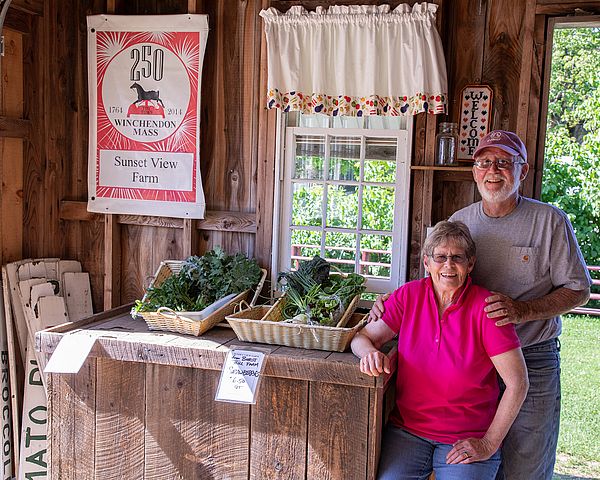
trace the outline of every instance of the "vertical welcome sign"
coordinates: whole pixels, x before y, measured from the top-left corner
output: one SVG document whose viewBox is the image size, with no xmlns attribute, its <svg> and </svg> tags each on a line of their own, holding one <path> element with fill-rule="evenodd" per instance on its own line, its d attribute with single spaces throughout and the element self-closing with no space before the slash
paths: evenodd
<svg viewBox="0 0 600 480">
<path fill-rule="evenodd" d="M 199 164 L 199 118 L 201 69 L 208 32 L 207 15 L 131 16 L 97 15 L 88 17 L 88 67 L 90 110 L 90 129 L 88 171 L 88 211 L 193 218 L 203 218 L 205 207 Z"/>
</svg>

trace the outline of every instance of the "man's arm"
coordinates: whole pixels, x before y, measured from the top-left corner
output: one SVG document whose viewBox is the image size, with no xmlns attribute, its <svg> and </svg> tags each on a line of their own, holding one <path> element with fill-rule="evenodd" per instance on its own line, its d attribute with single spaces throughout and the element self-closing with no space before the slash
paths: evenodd
<svg viewBox="0 0 600 480">
<path fill-rule="evenodd" d="M 501 318 L 496 323 L 497 327 L 510 323 L 518 324 L 530 321 L 543 320 L 566 313 L 574 308 L 584 304 L 589 300 L 590 294 L 590 288 L 583 290 L 572 290 L 565 287 L 561 287 L 548 294 L 538 298 L 524 301 L 520 301 L 514 300 L 507 296 L 496 292 L 492 296 L 485 298 L 488 305 L 484 308 L 488 318 Z"/>
</svg>

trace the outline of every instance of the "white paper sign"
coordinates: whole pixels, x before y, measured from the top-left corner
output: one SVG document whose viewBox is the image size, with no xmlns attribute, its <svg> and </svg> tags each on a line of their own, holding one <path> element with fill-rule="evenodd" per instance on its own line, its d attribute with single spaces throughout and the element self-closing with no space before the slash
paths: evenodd
<svg viewBox="0 0 600 480">
<path fill-rule="evenodd" d="M 78 372 L 88 356 L 99 334 L 94 335 L 89 332 L 78 332 L 72 334 L 63 336 L 45 367 L 44 372 L 47 373 L 78 373 Z"/>
<path fill-rule="evenodd" d="M 216 395 L 215 400 L 220 401 L 255 404 L 256 402 L 256 395 L 262 371 L 265 356 L 265 352 L 254 350 L 235 350 L 231 349 L 227 356 L 222 371 Z"/>
</svg>

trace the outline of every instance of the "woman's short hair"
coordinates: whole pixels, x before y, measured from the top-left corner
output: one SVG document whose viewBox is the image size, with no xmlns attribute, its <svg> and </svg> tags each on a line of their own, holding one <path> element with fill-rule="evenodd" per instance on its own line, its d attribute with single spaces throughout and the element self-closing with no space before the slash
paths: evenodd
<svg viewBox="0 0 600 480">
<path fill-rule="evenodd" d="M 463 249 L 468 259 L 475 257 L 476 251 L 476 247 L 468 228 L 463 222 L 457 221 L 440 221 L 435 226 L 425 240 L 422 250 L 423 255 L 431 256 L 435 248 L 450 241 Z"/>
</svg>

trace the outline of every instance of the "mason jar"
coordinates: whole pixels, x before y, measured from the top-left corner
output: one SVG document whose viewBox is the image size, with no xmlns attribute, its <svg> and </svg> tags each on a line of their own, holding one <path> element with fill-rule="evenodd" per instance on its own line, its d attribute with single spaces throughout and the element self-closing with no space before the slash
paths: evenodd
<svg viewBox="0 0 600 480">
<path fill-rule="evenodd" d="M 458 123 L 442 122 L 439 126 L 439 132 L 436 136 L 436 141 L 435 164 L 440 166 L 457 165 L 458 131 Z"/>
</svg>

